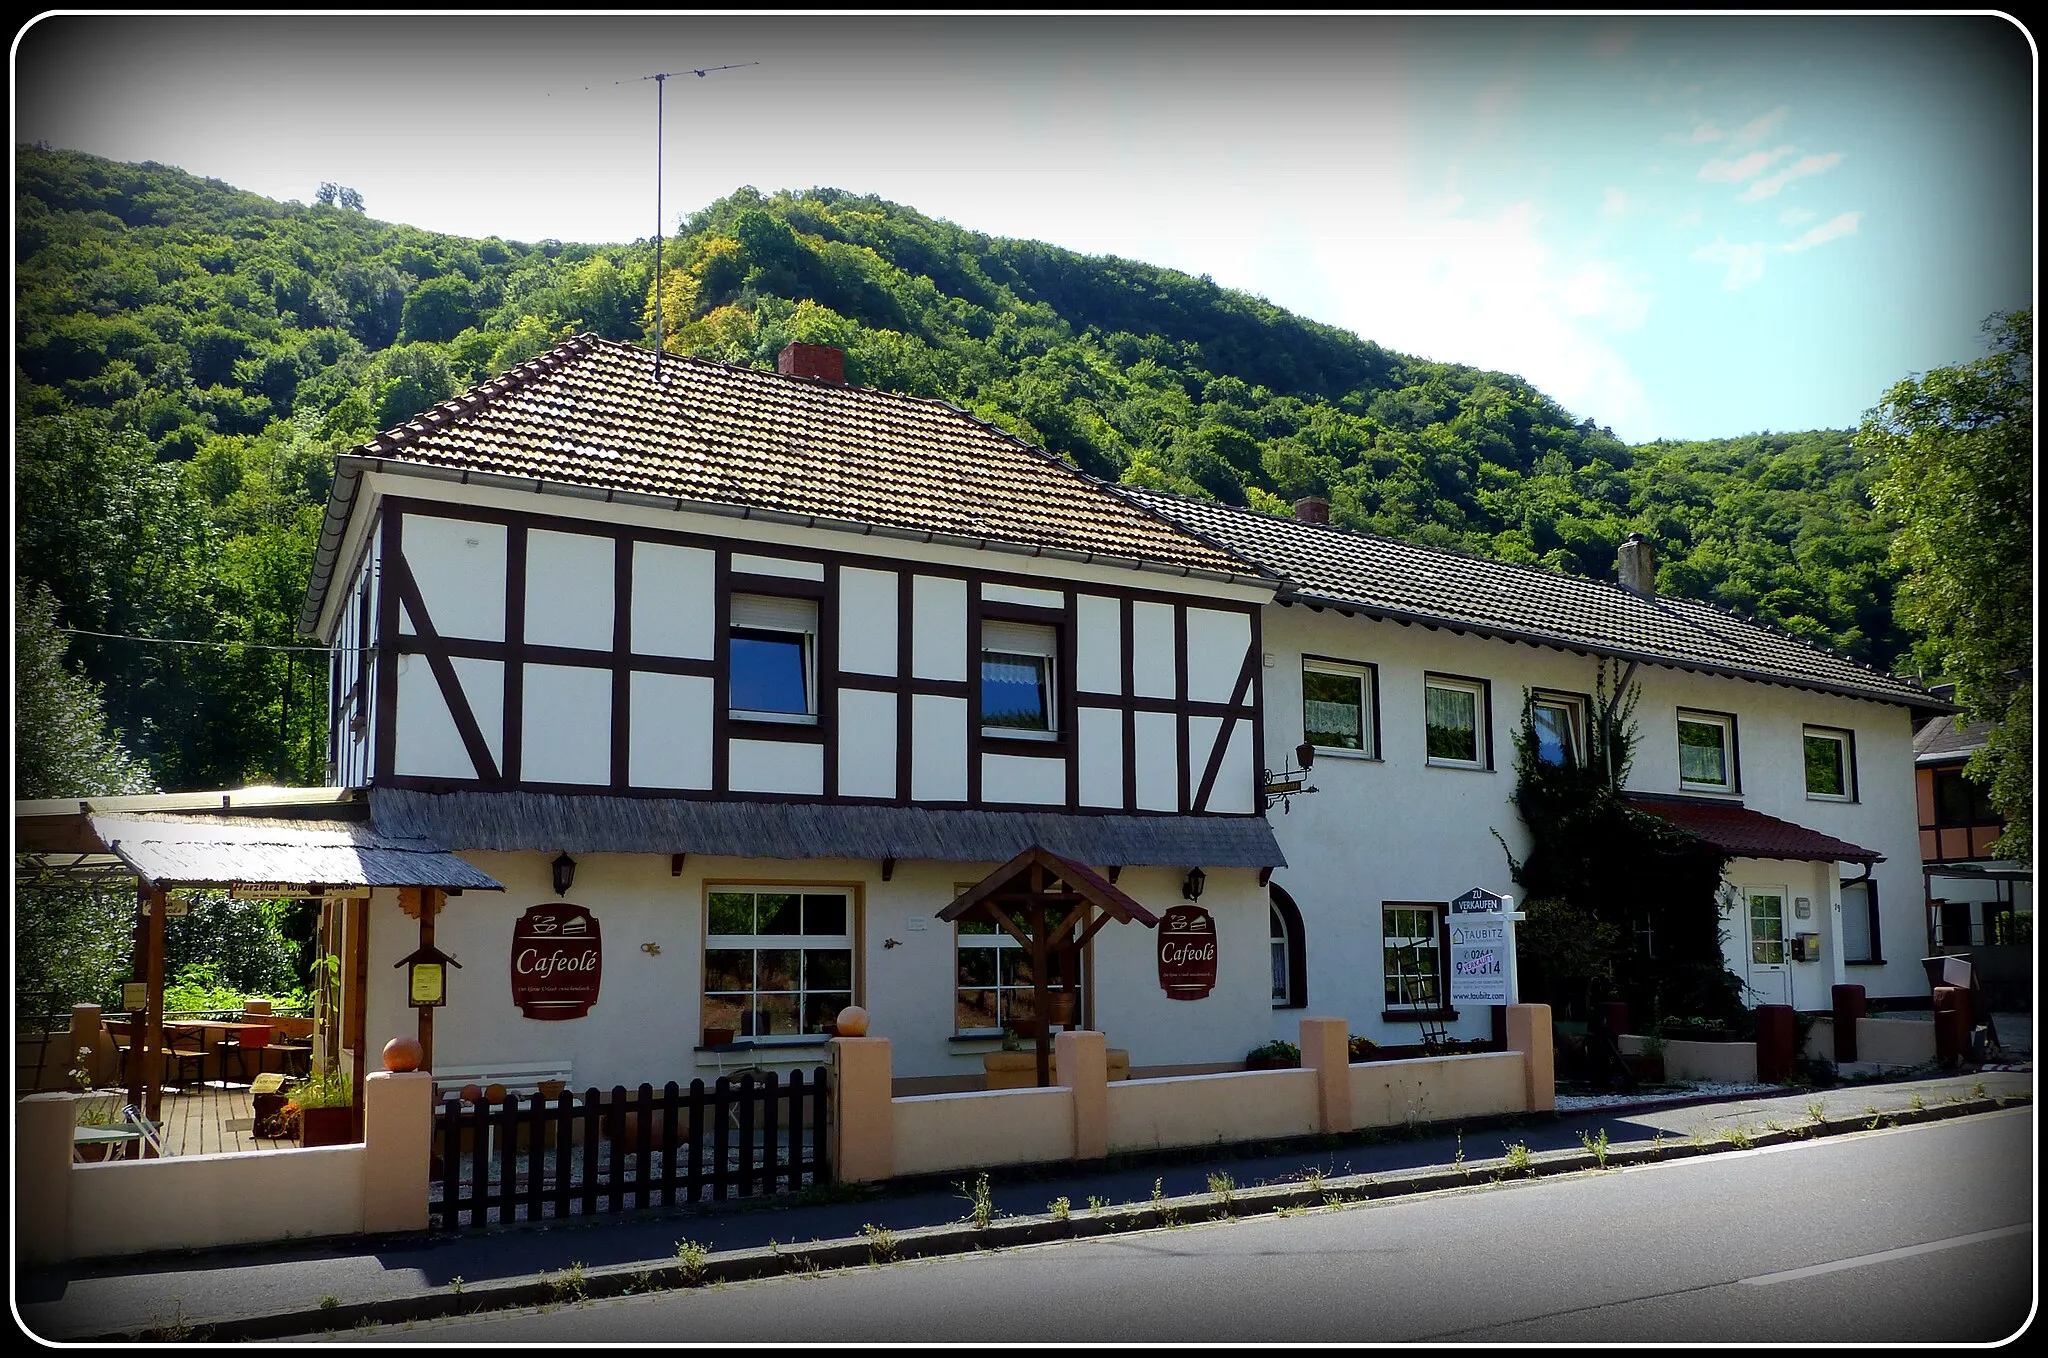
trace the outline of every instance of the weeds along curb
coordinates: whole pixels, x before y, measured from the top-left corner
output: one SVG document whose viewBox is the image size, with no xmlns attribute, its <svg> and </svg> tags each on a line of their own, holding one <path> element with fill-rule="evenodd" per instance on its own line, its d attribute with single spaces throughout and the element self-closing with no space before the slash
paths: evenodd
<svg viewBox="0 0 2048 1358">
<path fill-rule="evenodd" d="M 694 1269 L 674 1260 L 611 1265 L 375 1301 L 256 1317 L 184 1321 L 179 1337 L 201 1342 L 261 1340 L 329 1333 L 338 1336 L 360 1329 L 782 1276 L 819 1274 L 843 1269 L 1274 1214 L 1281 1211 L 1340 1206 L 1513 1181 L 1541 1179 L 1918 1124 L 2026 1106 L 2031 1099 L 2007 1095 L 1804 1121 L 1792 1127 L 1724 1130 L 1713 1139 L 1681 1137 L 1657 1142 L 1631 1141 L 1600 1152 L 1588 1148 L 1530 1152 L 1519 1169 L 1505 1157 L 1372 1175 L 1358 1174 L 1256 1186 L 1071 1211 L 1065 1218 L 1046 1214 L 999 1218 L 982 1227 L 963 1221 L 865 1237 L 733 1250 L 707 1255 Z M 105 1343 L 169 1337 L 157 1326 L 66 1341 Z"/>
</svg>

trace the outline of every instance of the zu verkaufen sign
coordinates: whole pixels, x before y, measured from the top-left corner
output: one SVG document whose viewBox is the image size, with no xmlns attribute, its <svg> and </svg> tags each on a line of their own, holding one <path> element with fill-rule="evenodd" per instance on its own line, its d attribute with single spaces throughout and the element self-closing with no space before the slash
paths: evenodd
<svg viewBox="0 0 2048 1358">
<path fill-rule="evenodd" d="M 1452 1007 L 1463 1005 L 1505 1005 L 1509 1003 L 1508 975 L 1513 945 L 1503 896 L 1476 887 L 1449 902 L 1449 1001 Z"/>
<path fill-rule="evenodd" d="M 514 1002 L 526 1017 L 539 1020 L 563 1020 L 584 1017 L 599 997 L 603 953 L 598 922 L 585 907 L 559 903 L 530 907 L 515 924 L 511 956 L 511 989 Z"/>
</svg>

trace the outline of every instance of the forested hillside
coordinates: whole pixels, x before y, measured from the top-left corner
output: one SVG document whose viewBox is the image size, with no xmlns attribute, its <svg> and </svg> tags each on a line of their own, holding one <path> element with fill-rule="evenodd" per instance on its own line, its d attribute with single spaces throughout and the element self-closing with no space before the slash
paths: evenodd
<svg viewBox="0 0 2048 1358">
<path fill-rule="evenodd" d="M 1202 279 L 1134 262 L 978 235 L 885 201 L 825 190 L 767 196 L 745 188 L 693 217 L 666 250 L 661 304 L 670 349 L 766 367 L 790 338 L 843 345 L 851 381 L 950 400 L 1107 478 L 1201 494 L 1278 512 L 1301 494 L 1327 494 L 1337 523 L 1607 578 L 1618 542 L 1637 529 L 1657 542 L 1661 588 L 1734 608 L 1884 667 L 1913 641 L 1892 618 L 1891 528 L 1868 505 L 1870 481 L 1844 430 L 1630 447 L 1513 376 L 1409 358 Z M 642 341 L 653 333 L 652 247 L 467 240 L 376 221 L 350 189 L 308 183 L 312 204 L 280 204 L 166 167 L 23 146 L 17 172 L 17 563 L 26 587 L 49 589 L 64 627 L 217 644 L 178 646 L 73 634 L 69 656 L 104 693 L 108 719 L 164 789 L 323 781 L 325 661 L 293 634 L 334 454 L 577 331 Z"/>
</svg>

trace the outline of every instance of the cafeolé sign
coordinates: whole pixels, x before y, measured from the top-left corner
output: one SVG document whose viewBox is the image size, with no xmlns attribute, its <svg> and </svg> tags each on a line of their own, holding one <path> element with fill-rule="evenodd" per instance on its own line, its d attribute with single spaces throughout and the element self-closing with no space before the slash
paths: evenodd
<svg viewBox="0 0 2048 1358">
<path fill-rule="evenodd" d="M 584 1017 L 598 998 L 603 964 L 599 922 L 584 908 L 566 902 L 529 907 L 515 925 L 510 963 L 512 999 L 526 1017 L 539 1020 L 563 1020 Z"/>
<path fill-rule="evenodd" d="M 1209 911 L 1193 905 L 1171 907 L 1161 918 L 1158 930 L 1158 971 L 1160 985 L 1170 999 L 1197 1000 L 1206 997 L 1214 988 L 1217 972 L 1217 944 L 1215 924 Z"/>
</svg>

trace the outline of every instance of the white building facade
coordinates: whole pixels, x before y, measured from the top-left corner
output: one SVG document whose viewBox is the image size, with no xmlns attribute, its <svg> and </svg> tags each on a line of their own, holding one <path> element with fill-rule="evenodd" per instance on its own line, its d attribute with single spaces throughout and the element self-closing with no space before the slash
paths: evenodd
<svg viewBox="0 0 2048 1358">
<path fill-rule="evenodd" d="M 1587 711 L 1597 656 L 1639 661 L 1641 746 L 1628 788 L 1763 814 L 1851 851 L 1851 858 L 1740 857 L 1730 866 L 1729 962 L 1761 998 L 1826 1009 L 1831 983 L 1861 980 L 1874 997 L 1926 990 L 1912 939 L 1919 870 L 1909 714 L 1927 695 L 1795 644 L 1729 658 L 1694 637 L 1732 634 L 1724 614 L 1535 571 L 1517 580 L 1682 618 L 1633 640 L 1627 615 L 1571 630 L 1515 621 L 1556 605 L 1463 577 L 1501 567 L 1443 553 L 1411 581 L 1438 610 L 1380 597 L 1405 567 L 1370 552 L 1417 550 L 1328 528 L 1104 486 L 943 404 L 844 386 L 830 352 L 794 345 L 776 374 L 668 358 L 585 336 L 423 415 L 342 461 L 302 625 L 333 648 L 331 782 L 368 789 L 377 829 L 449 848 L 507 888 L 451 897 L 432 920 L 432 946 L 459 962 L 433 1025 L 434 1060 L 464 1067 L 557 1065 L 581 1087 L 711 1077 L 735 1065 L 813 1065 L 840 1009 L 859 1004 L 892 1040 L 901 1090 L 973 1088 L 1006 1030 L 1049 1021 L 1102 1029 L 1138 1075 L 1229 1069 L 1311 1009 L 1387 1046 L 1415 1042 L 1417 1016 L 1388 1001 L 1390 941 L 1441 941 L 1444 903 L 1472 886 L 1513 893 L 1506 854 L 1528 848 L 1509 796 L 1525 689 L 1565 740 Z M 1035 1014 L 1027 958 L 1001 931 L 936 918 L 955 898 L 1034 845 L 1099 874 L 1152 916 L 1194 907 L 1213 922 L 1215 977 L 1206 990 L 1167 986 L 1157 929 L 1113 923 L 1055 964 L 1079 997 L 1071 1012 Z M 426 939 L 413 899 L 378 889 L 351 916 L 370 1034 L 412 1031 L 404 962 Z M 573 1005 L 535 1002 L 533 930 L 588 930 Z M 1269 810 L 1270 774 L 1306 739 L 1318 791 Z M 1840 790 L 1810 785 L 1815 738 L 1841 742 Z M 1486 1037 L 1489 1013 L 1444 1015 L 1453 1036 Z"/>
</svg>

